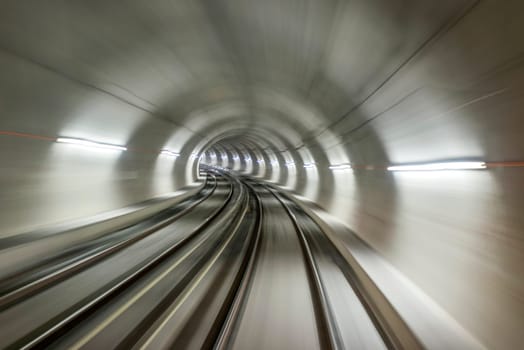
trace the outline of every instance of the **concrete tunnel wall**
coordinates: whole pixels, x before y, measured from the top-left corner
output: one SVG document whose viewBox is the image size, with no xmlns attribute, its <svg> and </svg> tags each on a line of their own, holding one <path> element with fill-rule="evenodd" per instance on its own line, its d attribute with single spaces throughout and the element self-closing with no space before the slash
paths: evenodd
<svg viewBox="0 0 524 350">
<path fill-rule="evenodd" d="M 523 159 L 524 5 L 517 1 L 361 1 L 278 2 L 225 1 L 222 5 L 191 2 L 178 4 L 176 10 L 161 1 L 130 3 L 124 7 L 104 2 L 50 4 L 33 1 L 7 1 L 0 12 L 0 160 L 1 235 L 9 235 L 126 206 L 174 191 L 197 180 L 198 159 L 261 177 L 309 198 L 342 221 L 488 348 L 516 348 L 522 342 L 524 279 L 523 167 L 513 166 Z M 466 159 L 491 163 L 487 170 L 415 173 L 388 172 L 387 165 Z M 128 146 L 126 152 L 89 149 L 55 142 L 57 137 L 72 137 Z M 352 164 L 353 169 L 332 171 L 329 165 Z M 164 148 L 181 154 L 176 158 L 159 153 Z"/>
</svg>

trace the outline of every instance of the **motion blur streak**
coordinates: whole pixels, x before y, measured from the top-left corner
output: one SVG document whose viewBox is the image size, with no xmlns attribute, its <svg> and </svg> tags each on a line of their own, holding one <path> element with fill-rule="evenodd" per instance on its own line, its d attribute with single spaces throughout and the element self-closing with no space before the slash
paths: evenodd
<svg viewBox="0 0 524 350">
<path fill-rule="evenodd" d="M 521 349 L 524 342 L 524 117 L 524 2 L 515 0 L 233 0 L 61 1 L 5 0 L 0 3 L 0 348 L 53 348 L 308 349 Z"/>
</svg>

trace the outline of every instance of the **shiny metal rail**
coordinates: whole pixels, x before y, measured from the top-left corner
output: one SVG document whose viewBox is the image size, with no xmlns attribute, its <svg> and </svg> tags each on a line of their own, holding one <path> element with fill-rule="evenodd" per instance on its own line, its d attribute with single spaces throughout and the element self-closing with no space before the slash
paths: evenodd
<svg viewBox="0 0 524 350">
<path fill-rule="evenodd" d="M 240 321 L 241 313 L 241 309 L 249 290 L 249 285 L 253 275 L 257 258 L 259 254 L 260 239 L 262 232 L 262 225 L 263 215 L 261 198 L 256 192 L 252 185 L 247 182 L 244 182 L 248 187 L 254 198 L 258 215 L 256 216 L 255 231 L 250 244 L 249 254 L 246 254 L 243 263 L 242 271 L 237 279 L 235 284 L 232 289 L 234 293 L 231 299 L 227 314 L 224 318 L 213 348 L 219 350 L 228 349 L 231 345 L 231 341 L 235 328 Z"/>
<path fill-rule="evenodd" d="M 53 228 L 33 231 L 0 238 L 0 251 L 14 248 L 22 245 L 63 235 L 68 235 L 73 229 L 77 229 L 79 227 L 69 227 L 68 225 L 67 229 L 57 230 Z M 197 196 L 202 196 L 208 184 L 208 178 L 206 175 L 203 188 L 196 194 L 192 196 L 195 201 Z M 89 225 L 97 224 L 98 220 L 94 222 L 84 223 L 81 226 L 83 227 Z M 214 181 L 212 185 L 213 191 L 216 186 L 216 178 L 213 178 Z M 174 208 L 168 208 L 164 210 L 163 209 L 162 213 L 168 212 Z M 188 200 L 192 200 L 190 197 Z"/>
<path fill-rule="evenodd" d="M 291 221 L 301 248 L 303 260 L 307 273 L 311 296 L 311 301 L 315 315 L 320 349 L 337 349 L 354 348 L 355 344 L 344 342 L 338 321 L 334 314 L 333 301 L 329 299 L 322 271 L 319 267 L 317 260 L 321 258 L 325 261 L 329 261 L 330 269 L 339 270 L 339 275 L 343 275 L 348 283 L 347 288 L 357 295 L 358 299 L 361 304 L 360 308 L 364 310 L 364 319 L 368 318 L 369 328 L 375 332 L 374 340 L 369 343 L 379 345 L 380 348 L 397 349 L 401 348 L 389 329 L 385 329 L 372 308 L 368 304 L 368 299 L 361 295 L 366 292 L 360 288 L 355 292 L 354 281 L 347 277 L 351 274 L 349 265 L 345 264 L 343 259 L 318 225 L 314 224 L 310 217 L 286 197 L 271 187 L 253 181 L 251 186 L 257 186 L 263 189 L 277 200 Z M 263 231 L 269 229 L 259 225 L 256 243 L 243 279 L 220 335 L 214 348 L 221 349 L 240 348 L 235 343 L 234 338 L 241 322 L 250 322 L 242 319 L 242 314 L 246 309 L 246 299 L 250 298 L 250 290 L 254 289 L 253 282 L 257 262 L 260 258 L 260 236 L 269 233 Z M 317 237 L 312 237 L 310 232 L 303 229 L 303 222 L 309 221 L 309 226 L 314 226 Z M 263 349 L 268 344 L 257 344 L 254 339 L 255 344 L 251 345 L 253 349 Z M 265 207 L 264 201 L 257 195 L 260 208 Z M 322 255 L 322 250 L 318 246 L 324 247 L 324 251 L 329 251 L 328 257 Z M 292 231 L 283 232 L 287 239 L 291 238 Z M 267 313 L 265 317 L 278 317 Z M 347 309 L 346 313 L 351 313 L 355 310 Z M 286 325 L 291 329 L 298 325 Z M 254 302 L 263 302 L 262 299 Z M 300 347 L 298 340 L 296 345 Z M 244 181 L 249 184 L 250 180 Z M 316 348 L 310 344 L 311 348 Z"/>
<path fill-rule="evenodd" d="M 186 348 L 209 349 L 213 347 L 222 332 L 223 326 L 230 315 L 231 306 L 245 272 L 247 262 L 252 254 L 253 244 L 256 240 L 258 209 L 251 194 L 246 193 L 245 197 L 239 200 L 238 212 L 231 218 L 225 218 L 229 225 L 225 226 L 221 233 L 215 233 L 213 241 L 219 243 L 210 255 L 199 257 L 205 263 L 195 274 L 191 281 L 166 309 L 164 313 L 155 316 L 155 323 L 147 327 L 143 336 L 126 343 L 126 346 L 142 349 L 177 348 Z M 232 178 L 242 190 L 246 190 L 244 185 L 239 183 L 237 179 Z"/>
<path fill-rule="evenodd" d="M 95 311 L 104 306 L 108 301 L 117 296 L 136 281 L 149 273 L 180 250 L 191 242 L 202 232 L 208 227 L 213 220 L 220 216 L 225 207 L 231 202 L 234 191 L 233 185 L 231 183 L 229 192 L 225 201 L 217 208 L 193 230 L 185 237 L 173 245 L 168 247 L 158 255 L 152 257 L 147 262 L 125 276 L 121 276 L 110 287 L 106 287 L 98 292 L 83 299 L 78 303 L 31 331 L 19 339 L 7 339 L 4 337 L 2 343 L 9 348 L 18 349 L 27 349 L 37 347 L 48 346 L 61 336 L 64 332 L 88 317 Z M 17 304 L 13 307 L 5 309 L 7 310 L 16 309 Z M 189 211 L 183 211 L 186 215 Z M 9 340 L 13 342 L 8 343 Z"/>
<path fill-rule="evenodd" d="M 223 350 L 244 348 L 247 343 L 254 349 L 266 348 L 264 343 L 252 343 L 249 339 L 253 325 L 246 327 L 246 322 L 260 322 L 256 315 L 277 320 L 281 314 L 264 313 L 267 303 L 293 299 L 292 290 L 299 291 L 303 310 L 293 318 L 299 322 L 285 327 L 300 329 L 302 321 L 306 321 L 308 329 L 317 335 L 306 338 L 316 340 L 303 348 L 337 350 L 355 347 L 344 333 L 350 326 L 340 316 L 340 302 L 333 299 L 333 286 L 345 288 L 341 293 L 353 293 L 368 327 L 373 329 L 376 348 L 400 349 L 393 334 L 352 276 L 351 269 L 318 225 L 296 204 L 276 189 L 248 178 L 240 178 L 218 169 L 206 168 L 206 175 L 214 179 L 214 189 L 168 219 L 161 220 L 142 233 L 119 240 L 110 241 L 111 245 L 79 259 L 36 280 L 34 289 L 29 285 L 14 290 L 18 295 L 14 302 L 4 304 L 5 315 L 0 314 L 0 323 L 10 317 L 27 318 L 32 305 L 48 302 L 52 304 L 64 293 L 83 281 L 81 274 L 118 273 L 111 268 L 116 259 L 135 254 L 152 242 L 159 244 L 159 250 L 149 250 L 142 261 L 130 266 L 108 283 L 102 283 L 69 304 L 64 304 L 59 312 L 42 310 L 37 316 L 41 318 L 30 325 L 34 328 L 15 334 L 9 339 L 0 331 L 0 347 L 23 349 L 50 347 L 60 349 L 96 349 L 100 348 L 143 349 L 182 348 Z M 199 212 L 200 203 L 208 203 L 218 184 L 219 177 L 228 188 L 227 196 L 202 220 L 196 215 L 189 219 L 188 212 Z M 160 229 L 183 224 L 183 219 L 191 229 L 186 235 L 173 242 L 171 233 Z M 268 274 L 279 271 L 278 286 L 267 285 Z M 273 288 L 279 288 L 279 297 L 259 298 L 265 293 L 272 293 Z M 280 329 L 280 335 L 273 335 L 273 344 L 286 336 L 286 330 Z M 343 279 L 345 284 L 326 282 L 334 277 Z M 288 271 L 296 271 L 296 276 L 285 277 Z M 278 305 L 285 314 L 287 305 Z M 275 246 L 279 241 L 289 248 Z M 163 240 L 173 243 L 162 247 Z M 277 212 L 279 222 L 272 222 Z M 349 309 L 342 312 L 352 313 L 356 310 Z M 284 295 L 289 286 L 289 295 Z M 301 320 L 302 315 L 310 320 Z"/>
<path fill-rule="evenodd" d="M 200 194 L 171 208 L 165 210 L 138 224 L 133 225 L 127 228 L 113 232 L 102 237 L 79 244 L 64 252 L 45 261 L 39 261 L 29 268 L 0 280 L 0 311 L 19 301 L 33 294 L 40 292 L 45 288 L 66 278 L 117 252 L 146 237 L 152 233 L 171 224 L 194 209 L 213 194 L 217 186 L 216 176 L 211 175 L 214 181 L 207 191 L 202 190 Z"/>
<path fill-rule="evenodd" d="M 316 297 L 316 308 L 318 313 L 321 326 L 319 330 L 319 335 L 324 342 L 326 349 L 336 350 L 343 349 L 343 345 L 333 316 L 332 311 L 326 296 L 325 288 L 322 282 L 316 262 L 309 243 L 304 232 L 299 225 L 297 217 L 290 207 L 281 197 L 278 193 L 269 187 L 265 186 L 270 193 L 279 201 L 292 221 L 298 235 L 306 264 L 312 288 Z"/>
<path fill-rule="evenodd" d="M 403 333 L 403 340 L 400 339 L 382 313 L 381 309 L 375 302 L 356 275 L 352 267 L 327 237 L 322 228 L 299 206 L 285 194 L 268 185 L 264 185 L 281 203 L 292 220 L 300 238 L 306 259 L 309 265 L 310 275 L 318 297 L 320 301 L 320 312 L 323 317 L 324 330 L 329 337 L 329 348 L 334 349 L 348 348 L 343 343 L 340 331 L 337 326 L 332 307 L 326 292 L 326 288 L 317 262 L 321 257 L 321 255 L 328 256 L 334 266 L 338 268 L 345 278 L 381 338 L 386 348 L 399 350 L 405 348 L 404 344 L 409 344 L 409 349 L 422 349 L 423 347 L 415 336 L 406 328 L 401 327 L 400 329 L 409 331 Z M 404 323 L 399 316 L 396 322 Z M 309 225 L 309 232 L 304 232 Z"/>
</svg>

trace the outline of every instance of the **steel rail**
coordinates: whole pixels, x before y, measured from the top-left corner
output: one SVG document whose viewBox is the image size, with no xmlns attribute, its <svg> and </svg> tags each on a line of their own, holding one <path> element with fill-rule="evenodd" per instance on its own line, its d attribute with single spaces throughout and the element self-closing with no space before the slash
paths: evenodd
<svg viewBox="0 0 524 350">
<path fill-rule="evenodd" d="M 245 181 L 243 183 L 249 188 L 255 199 L 257 216 L 255 226 L 255 232 L 251 239 L 250 246 L 246 254 L 237 278 L 232 287 L 232 294 L 230 306 L 227 311 L 227 313 L 220 324 L 220 329 L 212 347 L 214 350 L 226 350 L 230 345 L 235 327 L 237 326 L 241 315 L 240 314 L 242 306 L 245 302 L 249 288 L 251 284 L 255 269 L 256 263 L 259 257 L 261 236 L 263 217 L 263 209 L 260 197 L 256 192 L 253 186 Z"/>
<path fill-rule="evenodd" d="M 318 303 L 317 311 L 319 312 L 319 320 L 324 332 L 319 331 L 319 336 L 324 340 L 326 349 L 335 350 L 343 349 L 344 347 L 328 300 L 322 280 L 319 273 L 318 267 L 306 236 L 299 225 L 296 217 L 289 206 L 285 203 L 275 191 L 269 187 L 264 185 L 264 186 L 278 201 L 284 208 L 287 214 L 290 218 L 297 233 L 299 239 L 306 265 L 310 282 Z"/>
<path fill-rule="evenodd" d="M 37 267 L 34 269 L 24 271 L 23 273 L 12 276 L 0 282 L 0 290 L 9 290 L 0 295 L 0 312 L 30 296 L 40 292 L 45 289 L 73 275 L 139 241 L 145 238 L 151 234 L 173 223 L 196 208 L 200 204 L 211 196 L 214 192 L 217 186 L 217 179 L 214 177 L 215 182 L 210 192 L 181 211 L 169 218 L 156 223 L 131 237 L 105 247 L 104 246 L 92 248 L 89 252 L 81 255 L 76 259 L 73 258 L 66 266 L 63 266 L 63 257 L 57 257 L 56 269 L 39 278 L 30 278 L 42 270 Z M 8 286 L 19 279 L 20 274 L 28 275 L 26 283 L 12 287 Z"/>
<path fill-rule="evenodd" d="M 210 224 L 224 209 L 231 201 L 235 189 L 231 183 L 229 195 L 222 205 L 218 208 L 209 216 L 195 229 L 186 237 L 168 248 L 143 265 L 137 270 L 126 276 L 112 286 L 108 288 L 102 293 L 96 292 L 91 295 L 97 294 L 97 296 L 92 298 L 81 306 L 73 305 L 63 313 L 68 315 L 50 325 L 45 324 L 33 332 L 18 340 L 9 345 L 6 349 L 29 349 L 37 347 L 44 347 L 50 344 L 56 340 L 66 328 L 70 328 L 74 324 L 79 322 L 89 316 L 103 305 L 113 298 L 165 261 L 190 242 Z"/>
</svg>

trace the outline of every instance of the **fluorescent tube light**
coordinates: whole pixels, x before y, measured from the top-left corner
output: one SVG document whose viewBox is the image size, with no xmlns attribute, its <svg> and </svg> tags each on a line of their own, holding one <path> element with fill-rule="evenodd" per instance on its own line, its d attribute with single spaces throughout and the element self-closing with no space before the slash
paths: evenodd
<svg viewBox="0 0 524 350">
<path fill-rule="evenodd" d="M 68 138 L 59 137 L 61 138 L 57 138 L 56 142 L 60 143 L 64 143 L 84 146 L 87 147 L 94 148 L 109 149 L 113 150 L 126 151 L 127 149 L 126 147 L 117 145 L 102 143 L 86 140 L 82 139 Z"/>
<path fill-rule="evenodd" d="M 181 154 L 167 150 L 162 150 L 160 153 L 164 155 L 173 156 L 173 157 L 177 157 Z"/>
<path fill-rule="evenodd" d="M 313 168 L 317 165 L 314 163 L 305 163 L 303 167 L 306 168 Z"/>
<path fill-rule="evenodd" d="M 485 162 L 443 162 L 441 163 L 432 163 L 409 165 L 405 165 L 389 166 L 387 169 L 390 171 L 432 171 L 455 170 L 470 170 L 485 169 L 486 167 Z"/>
<path fill-rule="evenodd" d="M 329 169 L 334 170 L 348 170 L 352 168 L 350 164 L 334 164 L 329 166 Z"/>
</svg>

